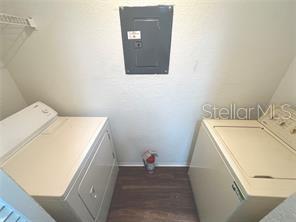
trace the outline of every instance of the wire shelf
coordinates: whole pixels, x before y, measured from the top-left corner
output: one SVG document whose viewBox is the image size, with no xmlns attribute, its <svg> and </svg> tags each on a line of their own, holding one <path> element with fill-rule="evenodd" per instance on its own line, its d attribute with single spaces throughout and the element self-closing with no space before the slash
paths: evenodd
<svg viewBox="0 0 296 222">
<path fill-rule="evenodd" d="M 16 16 L 3 13 L 0 13 L 0 24 L 13 25 L 17 25 L 27 27 L 31 27 L 31 28 L 35 29 L 37 28 L 35 23 L 33 19 L 29 17 L 28 18 Z"/>
</svg>

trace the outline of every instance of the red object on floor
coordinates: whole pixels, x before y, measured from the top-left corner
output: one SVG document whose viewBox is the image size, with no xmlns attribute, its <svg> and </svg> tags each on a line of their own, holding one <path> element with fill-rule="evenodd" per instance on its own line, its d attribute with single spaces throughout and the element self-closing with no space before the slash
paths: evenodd
<svg viewBox="0 0 296 222">
<path fill-rule="evenodd" d="M 152 155 L 150 157 L 146 159 L 146 162 L 151 164 L 152 163 L 156 162 L 155 161 L 155 157 L 156 156 Z"/>
</svg>

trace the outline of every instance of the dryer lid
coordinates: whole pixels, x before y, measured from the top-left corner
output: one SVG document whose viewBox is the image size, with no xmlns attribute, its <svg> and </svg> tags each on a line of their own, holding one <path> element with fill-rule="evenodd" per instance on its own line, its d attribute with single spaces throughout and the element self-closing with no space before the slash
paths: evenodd
<svg viewBox="0 0 296 222">
<path fill-rule="evenodd" d="M 48 106 L 41 102 L 37 102 L 6 118 L 0 122 L 0 165 L 8 158 L 14 153 L 22 146 L 33 138 L 37 135 L 49 125 L 57 116 L 57 112 Z"/>
<path fill-rule="evenodd" d="M 253 178 L 288 179 L 296 179 L 296 152 L 262 127 L 253 127 L 217 126 L 214 128 L 238 164 L 248 176 Z"/>
</svg>

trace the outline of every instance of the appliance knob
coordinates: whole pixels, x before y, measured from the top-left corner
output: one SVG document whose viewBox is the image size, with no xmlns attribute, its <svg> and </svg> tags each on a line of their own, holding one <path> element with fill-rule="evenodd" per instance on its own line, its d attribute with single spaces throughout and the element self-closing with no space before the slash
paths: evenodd
<svg viewBox="0 0 296 222">
<path fill-rule="evenodd" d="M 296 134 L 296 127 L 295 127 L 291 129 L 290 132 L 292 135 Z"/>
<path fill-rule="evenodd" d="M 280 120 L 278 124 L 281 126 L 287 125 L 286 124 L 286 122 L 284 120 Z"/>
<path fill-rule="evenodd" d="M 47 114 L 49 111 L 46 109 L 42 109 L 41 111 L 45 114 Z"/>
</svg>

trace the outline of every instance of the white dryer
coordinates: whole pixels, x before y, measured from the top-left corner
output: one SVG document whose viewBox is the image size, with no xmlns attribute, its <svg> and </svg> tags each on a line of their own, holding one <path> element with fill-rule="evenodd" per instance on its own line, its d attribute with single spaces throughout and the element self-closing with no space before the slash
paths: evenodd
<svg viewBox="0 0 296 222">
<path fill-rule="evenodd" d="M 202 121 L 195 149 L 189 171 L 189 174 L 201 222 L 257 222 L 286 198 L 296 192 L 296 115 L 294 110 L 285 111 L 278 107 L 275 111 L 266 114 L 259 121 L 245 120 L 216 120 L 206 119 Z"/>
<path fill-rule="evenodd" d="M 90 222 L 97 221 L 104 222 L 106 219 L 117 175 L 118 169 L 115 152 L 113 146 L 110 129 L 107 118 L 103 117 L 61 117 L 52 109 L 41 102 L 37 102 L 21 111 L 1 121 L 0 128 L 1 137 L 0 164 L 1 168 L 29 194 L 43 206 L 57 221 L 86 222 Z"/>
</svg>

